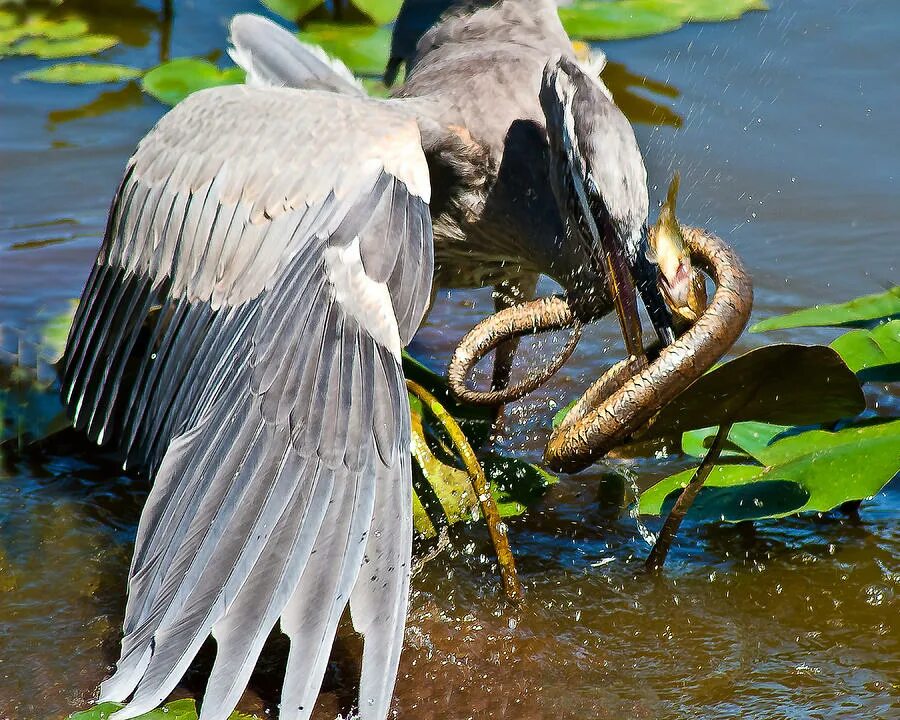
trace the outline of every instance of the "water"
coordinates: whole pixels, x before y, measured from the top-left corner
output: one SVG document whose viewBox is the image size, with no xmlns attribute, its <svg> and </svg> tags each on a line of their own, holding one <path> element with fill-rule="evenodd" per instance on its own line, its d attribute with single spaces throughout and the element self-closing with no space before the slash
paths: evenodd
<svg viewBox="0 0 900 720">
<path fill-rule="evenodd" d="M 895 484 L 864 505 L 859 518 L 802 518 L 740 527 L 685 525 L 662 579 L 650 579 L 639 570 L 648 547 L 627 507 L 632 491 L 604 465 L 564 479 L 525 517 L 508 524 L 529 599 L 514 613 L 502 603 L 486 532 L 480 527 L 456 529 L 450 547 L 415 578 L 410 626 L 397 689 L 398 715 L 413 718 L 756 718 L 895 718 L 900 712 L 900 630 L 897 626 L 900 573 L 900 488 Z M 879 290 L 897 278 L 898 168 L 896 86 L 900 6 L 890 0 L 868 0 L 827 8 L 812 0 L 790 0 L 731 24 L 690 26 L 666 36 L 607 45 L 620 77 L 627 70 L 678 90 L 677 98 L 643 92 L 681 118 L 679 127 L 638 125 L 656 200 L 662 198 L 673 166 L 683 173 L 680 216 L 729 237 L 752 269 L 756 285 L 755 317 Z M 85 706 L 116 656 L 130 546 L 146 488 L 75 441 L 7 464 L 0 474 L 0 719 L 51 719 Z M 132 146 L 164 110 L 134 88 L 61 87 L 14 81 L 16 75 L 39 64 L 27 58 L 0 61 L 0 320 L 34 328 L 80 293 L 104 225 L 109 200 Z M 226 18 L 259 6 L 251 1 L 179 4 L 170 40 L 160 37 L 159 7 L 115 2 L 93 21 L 125 36 L 129 43 L 110 53 L 111 60 L 148 68 L 163 55 L 205 54 L 223 48 Z M 591 329 L 570 364 L 552 384 L 509 410 L 498 449 L 538 460 L 552 412 L 623 351 L 611 320 Z M 443 367 L 454 340 L 491 309 L 489 292 L 440 292 L 438 306 L 414 343 L 416 354 Z M 332 717 L 354 696 L 358 644 L 345 627 L 317 716 Z M 276 642 L 242 703 L 250 711 L 274 707 L 283 650 Z M 638 487 L 646 487 L 678 462 L 647 459 L 628 465 Z M 779 339 L 826 342 L 833 334 L 825 330 L 779 332 Z M 872 400 L 897 408 L 897 391 L 875 388 Z M 189 677 L 180 693 L 197 692 L 203 669 Z M 748 335 L 738 348 L 762 342 Z"/>
</svg>

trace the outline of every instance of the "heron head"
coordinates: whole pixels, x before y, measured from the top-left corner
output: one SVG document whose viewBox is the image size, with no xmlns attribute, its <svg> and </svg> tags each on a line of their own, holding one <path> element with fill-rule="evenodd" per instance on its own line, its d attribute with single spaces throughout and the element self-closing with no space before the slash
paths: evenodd
<svg viewBox="0 0 900 720">
<path fill-rule="evenodd" d="M 637 312 L 635 289 L 639 293 L 660 340 L 665 345 L 674 339 L 673 320 L 659 287 L 659 268 L 650 258 L 648 218 L 649 204 L 646 169 L 630 123 L 616 105 L 602 82 L 583 71 L 575 61 L 564 57 L 549 62 L 544 70 L 540 99 L 546 119 L 551 165 L 551 184 L 571 242 L 579 244 L 601 277 L 605 277 L 619 317 L 629 352 L 640 350 L 640 322 Z"/>
</svg>

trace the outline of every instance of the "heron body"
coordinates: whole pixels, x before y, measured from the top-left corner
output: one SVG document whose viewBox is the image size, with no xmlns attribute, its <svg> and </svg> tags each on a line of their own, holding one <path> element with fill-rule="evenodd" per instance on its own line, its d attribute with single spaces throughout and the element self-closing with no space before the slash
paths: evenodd
<svg viewBox="0 0 900 720">
<path fill-rule="evenodd" d="M 382 720 L 388 713 L 403 638 L 412 543 L 410 424 L 399 354 L 423 320 L 435 284 L 459 287 L 500 284 L 529 293 L 539 273 L 548 273 L 569 290 L 595 289 L 594 311 L 611 308 L 597 232 L 636 259 L 647 215 L 646 176 L 631 129 L 597 81 L 581 71 L 550 0 L 505 0 L 491 7 L 452 17 L 423 36 L 412 71 L 394 100 L 370 100 L 344 68 L 262 18 L 238 16 L 231 27 L 235 58 L 248 72 L 248 84 L 199 91 L 174 108 L 140 141 L 114 199 L 104 240 L 80 304 L 64 356 L 63 393 L 76 425 L 98 442 L 118 446 L 131 464 L 145 467 L 155 479 L 138 527 L 117 673 L 101 687 L 101 699 L 129 703 L 112 717 L 123 720 L 150 710 L 166 699 L 207 637 L 215 637 L 218 651 L 201 707 L 201 720 L 224 720 L 236 705 L 270 630 L 278 623 L 291 640 L 280 718 L 309 718 L 344 606 L 365 640 L 358 712 L 366 720 Z"/>
</svg>

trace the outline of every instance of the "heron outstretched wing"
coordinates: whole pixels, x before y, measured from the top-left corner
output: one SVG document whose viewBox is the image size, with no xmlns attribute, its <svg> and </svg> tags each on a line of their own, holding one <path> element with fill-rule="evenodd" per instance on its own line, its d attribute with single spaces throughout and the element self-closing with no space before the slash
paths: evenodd
<svg viewBox="0 0 900 720">
<path fill-rule="evenodd" d="M 224 720 L 239 699 L 267 635 L 277 621 L 292 640 L 280 717 L 305 719 L 312 711 L 341 613 L 349 599 L 354 625 L 365 637 L 360 704 L 362 718 L 383 719 L 388 712 L 406 616 L 412 529 L 408 414 L 399 351 L 420 325 L 430 294 L 433 260 L 427 169 L 414 119 L 377 101 L 322 92 L 230 86 L 195 93 L 158 122 L 133 155 L 111 210 L 107 232 L 80 306 L 64 358 L 63 392 L 76 424 L 97 441 L 121 446 L 130 462 L 146 465 L 156 478 L 140 521 L 130 575 L 122 651 L 115 675 L 102 686 L 102 699 L 131 702 L 115 717 L 131 718 L 156 706 L 169 694 L 209 634 L 217 640 L 217 655 L 202 706 L 203 720 Z"/>
</svg>

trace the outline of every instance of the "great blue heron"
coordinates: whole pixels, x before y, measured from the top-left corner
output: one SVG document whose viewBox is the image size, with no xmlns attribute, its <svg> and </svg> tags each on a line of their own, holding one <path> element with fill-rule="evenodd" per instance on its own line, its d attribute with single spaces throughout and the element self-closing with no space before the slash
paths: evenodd
<svg viewBox="0 0 900 720">
<path fill-rule="evenodd" d="M 579 303 L 579 312 L 595 318 L 613 307 L 604 257 L 628 266 L 662 339 L 671 339 L 670 320 L 645 253 L 648 201 L 645 169 L 631 128 L 598 81 L 580 69 L 551 0 L 504 0 L 491 7 L 449 18 L 423 36 L 413 71 L 392 101 L 369 99 L 347 69 L 261 17 L 239 15 L 232 23 L 233 56 L 247 71 L 247 84 L 198 91 L 166 114 L 138 145 L 112 203 L 107 230 L 73 325 L 64 359 L 63 393 L 76 425 L 99 443 L 113 444 L 155 479 L 138 526 L 118 670 L 101 688 L 101 700 L 131 701 L 111 717 L 123 720 L 151 710 L 171 692 L 205 640 L 212 634 L 218 649 L 201 708 L 201 720 L 224 720 L 237 703 L 269 632 L 278 620 L 291 642 L 280 712 L 283 720 L 310 717 L 338 623 L 348 601 L 355 628 L 365 637 L 359 704 L 361 718 L 381 720 L 388 714 L 405 625 L 412 538 L 410 428 L 399 353 L 422 322 L 433 287 L 499 285 L 512 300 L 531 295 L 539 272 L 553 276 Z M 634 294 L 621 287 L 624 328 L 634 317 Z"/>
</svg>

